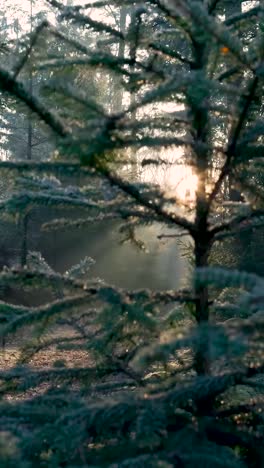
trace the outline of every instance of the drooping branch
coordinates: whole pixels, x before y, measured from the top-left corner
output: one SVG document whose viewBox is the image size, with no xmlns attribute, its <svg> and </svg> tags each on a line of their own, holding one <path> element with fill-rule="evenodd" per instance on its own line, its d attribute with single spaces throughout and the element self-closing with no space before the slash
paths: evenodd
<svg viewBox="0 0 264 468">
<path fill-rule="evenodd" d="M 38 308 L 28 308 L 5 303 L 0 301 L 0 307 L 5 307 L 8 313 L 23 315 L 27 312 L 33 314 L 39 311 L 40 314 L 51 314 L 54 309 L 60 311 L 66 307 L 68 300 L 69 305 L 73 307 L 97 296 L 99 298 L 107 297 L 111 292 L 117 294 L 120 300 L 124 302 L 131 301 L 149 302 L 167 304 L 174 302 L 186 303 L 185 302 L 193 303 L 196 299 L 187 291 L 175 291 L 171 290 L 165 291 L 152 291 L 147 289 L 137 290 L 129 290 L 113 287 L 106 284 L 100 285 L 96 285 L 91 282 L 90 283 L 84 280 L 74 279 L 67 275 L 61 275 L 57 273 L 47 273 L 25 269 L 21 269 L 3 270 L 0 274 L 0 284 L 4 285 L 11 284 L 21 286 L 25 285 L 27 286 L 38 287 L 51 285 L 59 281 L 67 288 L 76 291 L 76 295 L 66 298 L 60 299 Z"/>
<path fill-rule="evenodd" d="M 69 37 L 59 30 L 46 20 L 45 20 L 39 24 L 32 33 L 30 37 L 30 41 L 25 53 L 18 62 L 13 69 L 13 78 L 17 78 L 18 75 L 28 60 L 30 55 L 34 48 L 41 33 L 47 28 L 51 34 L 56 37 L 73 46 L 77 50 L 82 53 L 90 57 L 91 51 L 83 44 L 73 38 L 69 38 Z"/>
</svg>

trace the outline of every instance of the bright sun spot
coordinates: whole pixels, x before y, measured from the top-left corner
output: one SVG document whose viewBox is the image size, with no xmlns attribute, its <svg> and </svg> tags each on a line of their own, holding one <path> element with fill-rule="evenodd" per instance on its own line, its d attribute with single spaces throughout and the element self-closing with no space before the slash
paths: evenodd
<svg viewBox="0 0 264 468">
<path fill-rule="evenodd" d="M 184 151 L 180 148 L 173 149 L 164 149 L 159 154 L 146 151 L 139 158 L 142 162 L 150 160 L 150 164 L 143 165 L 140 176 L 142 182 L 157 184 L 164 193 L 167 198 L 174 198 L 179 201 L 188 205 L 190 205 L 194 202 L 198 184 L 198 178 L 193 169 L 193 167 L 184 161 Z M 154 161 L 153 165 L 151 162 L 152 158 Z M 161 162 L 159 165 L 159 158 Z"/>
<path fill-rule="evenodd" d="M 146 183 L 152 183 L 157 184 L 164 193 L 167 198 L 174 198 L 184 203 L 190 204 L 194 201 L 198 183 L 198 178 L 191 167 L 185 164 L 180 164 L 180 163 L 165 168 L 161 166 L 159 167 L 150 165 L 143 168 L 141 175 L 141 180 Z"/>
<path fill-rule="evenodd" d="M 198 180 L 197 176 L 192 171 L 188 166 L 179 166 L 172 171 L 170 178 L 177 182 L 175 188 L 175 193 L 176 197 L 183 201 L 194 201 L 197 188 Z"/>
</svg>

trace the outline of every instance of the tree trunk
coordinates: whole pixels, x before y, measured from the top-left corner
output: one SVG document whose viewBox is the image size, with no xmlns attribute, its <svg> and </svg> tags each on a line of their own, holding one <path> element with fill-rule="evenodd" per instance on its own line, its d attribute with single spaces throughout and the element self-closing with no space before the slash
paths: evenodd
<svg viewBox="0 0 264 468">
<path fill-rule="evenodd" d="M 27 266 L 28 244 L 28 228 L 30 217 L 29 213 L 25 213 L 23 217 L 22 224 L 22 236 L 21 259 L 21 267 Z M 28 121 L 27 144 L 27 160 L 32 160 L 32 147 L 33 133 L 32 118 L 32 114 L 30 110 L 28 112 Z M 33 93 L 33 75 L 31 66 L 30 65 L 29 76 L 29 87 L 30 97 Z M 33 23 L 32 0 L 31 1 L 31 7 L 30 18 L 31 22 L 30 25 L 30 32 L 32 35 L 33 27 Z"/>
<path fill-rule="evenodd" d="M 210 368 L 209 337 L 207 333 L 206 329 L 204 329 L 201 337 L 198 349 L 196 350 L 194 362 L 194 367 L 198 375 L 210 374 Z M 204 287 L 196 286 L 195 290 L 196 302 L 195 313 L 197 324 L 200 326 L 207 324 L 209 320 L 209 310 L 208 291 L 208 287 Z M 198 241 L 195 244 L 195 267 L 208 267 L 208 262 L 209 248 Z"/>
<path fill-rule="evenodd" d="M 206 191 L 208 175 L 208 160 L 209 156 L 207 147 L 208 133 L 208 112 L 206 104 L 208 96 L 205 91 L 203 98 L 203 105 L 190 103 L 191 114 L 193 118 L 193 127 L 195 131 L 196 148 L 195 151 L 198 182 L 196 194 L 196 209 L 195 220 L 196 232 L 194 236 L 195 250 L 195 268 L 202 268 L 208 266 L 208 259 L 211 248 L 211 241 L 208 229 L 208 218 L 209 210 Z M 194 356 L 194 367 L 198 375 L 208 374 L 210 371 L 210 366 L 209 345 L 208 338 L 205 327 Z M 196 300 L 195 309 L 195 316 L 198 326 L 201 327 L 209 322 L 208 287 L 195 286 L 195 291 Z M 206 75 L 206 68 L 208 58 L 206 52 L 206 43 L 193 41 L 195 59 L 193 69 Z"/>
<path fill-rule="evenodd" d="M 26 266 L 27 262 L 28 244 L 28 231 L 29 215 L 27 214 L 25 214 L 22 219 L 22 237 L 21 256 L 21 262 L 20 260 L 21 266 L 22 268 Z"/>
<path fill-rule="evenodd" d="M 114 84 L 113 109 L 113 111 L 117 113 L 122 111 L 123 95 L 123 90 L 118 79 L 115 76 L 114 80 L 117 80 Z M 126 32 L 127 7 L 123 5 L 120 9 L 119 30 L 124 33 Z M 120 40 L 118 48 L 118 52 L 117 56 L 121 59 L 124 58 L 125 54 L 125 42 L 122 40 Z"/>
<path fill-rule="evenodd" d="M 195 242 L 195 247 L 194 251 L 195 255 L 195 268 L 202 268 L 208 266 L 208 259 L 211 248 L 211 241 L 208 229 L 208 214 L 206 192 L 205 170 L 200 172 L 196 198 L 196 222 L 197 232 L 194 240 Z M 199 346 L 196 352 L 194 364 L 195 369 L 198 375 L 202 375 L 210 373 L 209 339 L 206 329 L 204 328 Z M 207 324 L 209 320 L 209 312 L 208 287 L 200 286 L 195 287 L 196 304 L 195 309 L 195 316 L 198 326 L 202 326 Z"/>
</svg>

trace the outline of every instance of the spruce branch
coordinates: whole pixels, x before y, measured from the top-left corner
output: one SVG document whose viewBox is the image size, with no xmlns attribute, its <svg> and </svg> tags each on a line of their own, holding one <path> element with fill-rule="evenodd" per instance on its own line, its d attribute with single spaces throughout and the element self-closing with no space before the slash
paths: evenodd
<svg viewBox="0 0 264 468">
<path fill-rule="evenodd" d="M 45 28 L 48 28 L 49 24 L 45 19 L 44 21 L 40 23 L 32 33 L 31 37 L 30 38 L 30 42 L 25 52 L 18 63 L 17 63 L 13 69 L 13 78 L 15 79 L 23 68 L 29 58 L 31 53 L 32 53 L 33 49 L 37 42 L 38 38 L 42 32 Z"/>
<path fill-rule="evenodd" d="M 69 36 L 68 34 L 64 33 L 50 23 L 48 21 L 48 28 L 52 35 L 57 38 L 63 41 L 63 42 L 72 46 L 76 49 L 76 51 L 82 52 L 84 54 L 89 56 L 91 52 L 91 48 L 90 50 L 84 43 Z"/>
<path fill-rule="evenodd" d="M 1 333 L 1 336 L 4 337 L 12 333 L 12 334 L 23 327 L 62 315 L 67 309 L 67 312 L 73 309 L 73 313 L 77 308 L 87 304 L 89 297 L 87 293 L 83 293 L 83 294 L 65 298 L 60 300 L 55 301 L 54 303 L 30 310 L 31 309 L 26 309 L 25 313 L 21 315 L 21 308 L 19 309 L 20 315 L 12 320 L 8 324 L 5 328 Z M 17 312 L 16 308 L 14 305 L 13 309 L 16 314 Z M 8 309 L 11 309 L 10 305 Z"/>
<path fill-rule="evenodd" d="M 47 206 L 63 206 L 67 205 L 70 207 L 90 208 L 98 208 L 98 204 L 92 201 L 88 201 L 85 197 L 78 197 L 56 193 L 52 194 L 53 193 L 38 192 L 40 193 L 27 191 L 28 192 L 21 192 L 10 197 L 5 200 L 0 201 L 0 211 L 5 212 L 16 213 L 18 209 L 21 213 L 29 207 L 42 205 Z"/>
<path fill-rule="evenodd" d="M 83 341 L 82 337 L 78 336 L 74 337 L 68 337 L 44 338 L 41 336 L 38 340 L 34 340 L 34 341 L 27 344 L 20 350 L 20 355 L 17 362 L 20 365 L 24 365 L 27 363 L 41 351 L 46 351 L 50 348 L 54 347 L 58 350 L 62 349 L 65 350 L 69 349 L 73 349 L 75 345 L 78 350 L 82 349 L 81 341 Z M 90 336 L 91 340 L 94 336 Z"/>
<path fill-rule="evenodd" d="M 242 222 L 247 221 L 250 225 L 250 221 L 253 221 L 264 216 L 264 211 L 262 210 L 257 210 L 245 215 L 235 216 L 230 220 L 217 225 L 213 226 L 210 231 L 213 236 L 215 236 L 220 233 L 227 231 L 236 232 L 236 229 L 240 227 L 243 228 Z"/>
<path fill-rule="evenodd" d="M 163 46 L 165 45 L 153 42 L 150 42 L 148 45 L 150 49 L 152 49 L 157 52 L 161 53 L 166 56 L 176 59 L 185 64 L 187 64 L 192 67 L 193 66 L 193 62 L 189 59 L 183 56 L 178 52 L 169 48 L 168 46 Z"/>
<path fill-rule="evenodd" d="M 258 5 L 244 12 L 228 17 L 224 22 L 227 26 L 231 26 L 238 22 L 241 22 L 250 18 L 250 19 L 258 16 L 261 11 L 261 9 L 260 5 Z"/>
<path fill-rule="evenodd" d="M 188 15 L 194 22 L 196 24 L 204 28 L 210 36 L 215 38 L 219 43 L 229 48 L 230 52 L 237 58 L 239 62 L 250 70 L 252 70 L 253 66 L 250 59 L 243 51 L 242 44 L 239 39 L 235 37 L 225 25 L 217 20 L 211 15 L 209 15 L 207 9 L 199 2 L 191 0 L 170 0 L 168 3 L 171 16 L 177 16 L 178 8 L 182 9 L 186 15 Z"/>
<path fill-rule="evenodd" d="M 72 99 L 76 102 L 81 104 L 99 116 L 103 118 L 107 118 L 106 112 L 102 106 L 91 98 L 88 99 L 88 97 L 85 92 L 81 90 L 77 90 L 71 85 L 63 82 L 59 82 L 56 80 L 51 80 L 49 83 L 45 84 L 44 89 L 49 89 L 56 92 L 63 94 L 63 95 Z M 64 60 L 63 58 L 63 62 L 65 62 Z M 86 58 L 85 61 L 87 63 Z M 62 64 L 65 65 L 65 63 Z"/>
<path fill-rule="evenodd" d="M 259 402 L 259 404 L 255 402 L 251 404 L 240 404 L 236 406 L 231 406 L 227 408 L 217 410 L 215 413 L 216 418 L 221 418 L 221 419 L 240 414 L 249 414 L 253 413 L 254 417 L 259 418 L 260 422 L 262 421 L 262 416 L 258 411 L 259 408 L 260 410 L 263 406 L 263 402 Z"/>
<path fill-rule="evenodd" d="M 54 160 L 46 161 L 37 161 L 29 160 L 17 161 L 7 160 L 5 161 L 0 161 L 0 170 L 7 171 L 30 171 L 51 172 L 58 171 L 62 170 L 67 172 L 73 174 L 80 171 L 88 174 L 94 176 L 94 171 L 87 167 L 81 166 L 81 164 L 77 162 L 61 161 L 52 161 Z"/>
<path fill-rule="evenodd" d="M 66 127 L 59 117 L 54 113 L 48 110 L 38 97 L 28 92 L 26 88 L 22 82 L 14 78 L 12 73 L 0 67 L 0 88 L 3 92 L 7 92 L 12 94 L 27 105 L 31 110 L 35 113 L 51 128 L 56 132 L 59 136 L 64 137 L 71 132 Z"/>
<path fill-rule="evenodd" d="M 124 374 L 131 379 L 139 386 L 144 387 L 145 385 L 144 379 L 143 379 L 141 375 L 132 368 L 125 361 L 114 356 L 110 356 L 106 355 L 107 359 L 111 363 L 111 367 L 113 367 L 118 371 L 119 371 Z"/>
<path fill-rule="evenodd" d="M 201 376 L 194 380 L 192 384 L 188 385 L 183 385 L 180 390 L 177 386 L 160 397 L 161 399 L 174 404 L 181 408 L 186 408 L 198 404 L 203 401 L 204 405 L 203 407 L 205 414 L 211 414 L 211 409 L 209 404 L 208 406 L 208 402 L 225 392 L 229 388 L 242 383 L 244 379 L 263 373 L 264 369 L 264 365 L 260 365 L 258 366 L 246 367 L 240 371 L 228 373 L 218 376 Z"/>
<path fill-rule="evenodd" d="M 213 14 L 216 9 L 216 8 L 221 0 L 209 0 L 208 11 L 209 14 L 212 15 L 213 15 Z"/>
<path fill-rule="evenodd" d="M 242 131 L 249 111 L 255 96 L 259 81 L 259 79 L 256 75 L 252 80 L 249 86 L 247 96 L 241 99 L 241 105 L 242 109 L 239 116 L 238 120 L 234 127 L 230 137 L 227 149 L 225 152 L 226 158 L 220 174 L 208 198 L 208 202 L 209 206 L 214 202 L 217 195 L 225 178 L 231 173 L 233 160 L 236 158 L 236 149 L 239 141 L 240 135 Z"/>
<path fill-rule="evenodd" d="M 105 68 L 110 70 L 118 74 L 129 77 L 131 76 L 130 72 L 122 66 L 131 64 L 131 59 L 122 58 L 114 57 L 110 55 L 100 53 L 96 54 L 92 54 L 90 51 L 89 57 L 78 57 L 71 59 L 60 58 L 47 60 L 33 66 L 33 69 L 38 70 L 43 70 L 62 67 L 79 65 L 86 66 Z M 54 87 L 57 81 L 53 80 Z"/>
<path fill-rule="evenodd" d="M 42 370 L 38 371 L 29 371 L 28 367 L 17 369 L 15 368 L 9 371 L 0 371 L 0 381 L 5 382 L 10 382 L 14 380 L 21 379 L 21 383 L 17 385 L 17 390 L 22 389 L 24 390 L 38 386 L 42 382 L 47 382 L 52 385 L 56 381 L 67 381 L 88 379 L 93 381 L 100 377 L 111 374 L 116 369 L 106 369 L 95 367 L 96 368 L 89 367 L 53 369 Z"/>
<path fill-rule="evenodd" d="M 248 92 L 245 98 L 243 95 L 242 108 L 242 112 L 241 112 L 237 123 L 231 135 L 231 139 L 228 146 L 226 153 L 228 159 L 229 153 L 232 156 L 235 152 L 241 132 L 244 126 L 251 105 L 256 93 L 259 82 L 259 77 L 255 76 L 250 84 L 248 88 Z"/>
<path fill-rule="evenodd" d="M 100 167 L 100 165 L 97 169 L 99 174 L 100 173 L 105 176 L 110 183 L 115 186 L 121 189 L 125 193 L 131 196 L 135 201 L 144 206 L 152 211 L 166 222 L 174 224 L 187 230 L 191 234 L 193 234 L 195 228 L 193 223 L 189 221 L 185 218 L 177 215 L 173 213 L 170 213 L 163 208 L 161 203 L 154 200 L 150 199 L 138 190 L 136 186 L 124 180 L 106 168 Z"/>
<path fill-rule="evenodd" d="M 55 27 L 47 20 L 44 20 L 38 25 L 32 33 L 30 37 L 30 42 L 24 54 L 18 62 L 13 69 L 13 77 L 17 79 L 17 77 L 29 58 L 31 53 L 33 50 L 41 33 L 46 29 L 54 36 L 71 45 L 77 50 L 87 55 L 91 55 L 91 50 L 79 41 L 72 38 L 60 31 Z"/>
<path fill-rule="evenodd" d="M 123 33 L 102 22 L 97 21 L 90 18 L 89 16 L 81 14 L 78 10 L 75 11 L 71 9 L 67 8 L 60 2 L 56 0 L 46 0 L 49 4 L 57 9 L 61 12 L 61 19 L 69 19 L 81 25 L 86 26 L 97 32 L 104 32 L 109 34 L 119 39 L 124 40 L 124 36 Z"/>
<path fill-rule="evenodd" d="M 209 439 L 210 440 L 222 445 L 228 446 L 233 448 L 238 447 L 243 447 L 251 451 L 255 456 L 257 452 L 262 453 L 262 437 L 256 433 L 252 432 L 252 433 L 241 430 L 235 428 L 234 425 L 215 421 L 209 419 L 205 425 L 205 431 Z M 263 455 L 262 457 L 262 463 L 263 461 Z"/>
<path fill-rule="evenodd" d="M 239 73 L 241 73 L 241 68 L 239 67 L 233 67 L 223 72 L 219 75 L 218 75 L 217 79 L 220 83 L 221 82 Z"/>
</svg>

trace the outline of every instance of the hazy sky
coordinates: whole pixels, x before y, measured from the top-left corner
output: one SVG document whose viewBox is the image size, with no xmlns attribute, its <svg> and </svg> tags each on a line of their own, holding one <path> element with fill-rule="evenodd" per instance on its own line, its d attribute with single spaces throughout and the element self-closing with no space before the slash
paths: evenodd
<svg viewBox="0 0 264 468">
<path fill-rule="evenodd" d="M 29 28 L 30 20 L 30 12 L 31 0 L 0 0 L 0 12 L 6 17 L 7 21 L 10 26 L 10 34 L 12 31 L 12 27 L 17 19 L 25 31 Z M 45 11 L 49 19 L 50 20 L 54 19 L 54 14 L 52 14 L 52 9 L 48 3 L 43 0 L 37 0 L 33 2 L 33 15 L 41 11 Z M 76 5 L 86 4 L 89 2 L 86 0 L 72 0 L 71 5 L 77 4 Z M 61 3 L 67 4 L 67 0 L 61 0 Z"/>
<path fill-rule="evenodd" d="M 31 0 L 0 0 L 0 12 L 5 15 L 10 26 L 10 32 L 12 32 L 12 25 L 14 24 L 15 20 L 19 20 L 19 22 L 22 26 L 25 33 L 29 26 L 30 16 L 30 8 Z M 36 13 L 40 11 L 46 11 L 48 16 L 50 21 L 54 20 L 54 15 L 52 14 L 52 10 L 48 3 L 43 0 L 35 0 L 33 8 L 33 13 Z M 248 9 L 260 2 L 251 0 L 243 3 L 243 8 L 244 10 Z M 72 4 L 80 5 L 89 3 L 89 0 L 72 0 L 71 3 Z M 61 3 L 67 4 L 67 0 L 61 0 Z M 92 4 L 94 0 L 91 0 Z"/>
</svg>

